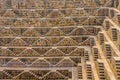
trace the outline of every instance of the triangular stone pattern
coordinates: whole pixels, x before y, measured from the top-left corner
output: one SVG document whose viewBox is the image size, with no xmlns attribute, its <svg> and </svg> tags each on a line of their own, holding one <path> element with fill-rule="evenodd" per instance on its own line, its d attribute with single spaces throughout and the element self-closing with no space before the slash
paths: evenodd
<svg viewBox="0 0 120 80">
<path fill-rule="evenodd" d="M 120 4 L 120 0 L 0 0 L 0 80 L 120 80 Z"/>
</svg>

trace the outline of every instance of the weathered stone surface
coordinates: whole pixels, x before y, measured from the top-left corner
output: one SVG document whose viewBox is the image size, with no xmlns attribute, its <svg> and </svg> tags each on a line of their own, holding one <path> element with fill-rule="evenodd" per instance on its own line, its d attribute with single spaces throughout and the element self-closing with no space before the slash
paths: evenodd
<svg viewBox="0 0 120 80">
<path fill-rule="evenodd" d="M 120 67 L 120 26 L 120 7 L 119 0 L 0 0 L 0 79 L 5 80 L 9 79 L 10 80 L 120 80 L 120 73 L 119 75 Z"/>
</svg>

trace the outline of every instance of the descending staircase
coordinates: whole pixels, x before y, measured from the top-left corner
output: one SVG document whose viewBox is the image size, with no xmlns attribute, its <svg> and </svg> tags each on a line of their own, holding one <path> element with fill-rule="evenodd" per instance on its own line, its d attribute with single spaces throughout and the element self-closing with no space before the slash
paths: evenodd
<svg viewBox="0 0 120 80">
<path fill-rule="evenodd" d="M 119 72 L 120 52 L 120 13 L 120 9 L 119 0 L 0 0 L 0 79 L 3 80 L 119 80 L 120 78 Z"/>
</svg>

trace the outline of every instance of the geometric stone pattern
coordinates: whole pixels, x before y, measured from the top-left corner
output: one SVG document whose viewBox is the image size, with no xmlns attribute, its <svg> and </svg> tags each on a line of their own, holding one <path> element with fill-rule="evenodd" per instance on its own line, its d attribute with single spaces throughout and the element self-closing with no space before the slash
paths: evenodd
<svg viewBox="0 0 120 80">
<path fill-rule="evenodd" d="M 3 80 L 120 80 L 120 27 L 119 29 L 120 23 L 120 9 L 119 0 L 57 0 L 0 0 L 0 79 Z"/>
</svg>

